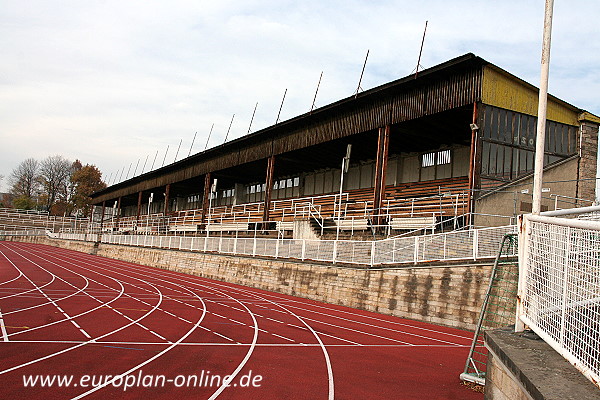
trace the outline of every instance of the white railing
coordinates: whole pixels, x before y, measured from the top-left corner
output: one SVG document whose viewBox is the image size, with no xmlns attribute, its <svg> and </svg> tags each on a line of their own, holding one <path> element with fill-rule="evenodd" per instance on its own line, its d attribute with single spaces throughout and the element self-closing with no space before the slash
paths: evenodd
<svg viewBox="0 0 600 400">
<path fill-rule="evenodd" d="M 542 216 L 526 215 L 521 219 L 519 258 L 519 287 L 516 331 L 521 331 L 527 325 L 553 348 L 570 362 L 598 387 L 600 380 L 600 222 L 562 218 L 554 212 Z"/>
<path fill-rule="evenodd" d="M 126 235 L 110 233 L 102 233 L 101 243 L 208 252 L 279 258 L 286 258 L 358 265 L 366 267 L 385 266 L 413 263 L 450 260 L 478 260 L 495 258 L 499 241 L 505 234 L 515 232 L 515 226 L 505 226 L 464 231 L 371 241 L 290 239 L 278 238 L 207 236 L 135 235 Z M 58 233 L 51 236 L 64 239 L 94 241 L 98 238 L 97 234 Z"/>
</svg>

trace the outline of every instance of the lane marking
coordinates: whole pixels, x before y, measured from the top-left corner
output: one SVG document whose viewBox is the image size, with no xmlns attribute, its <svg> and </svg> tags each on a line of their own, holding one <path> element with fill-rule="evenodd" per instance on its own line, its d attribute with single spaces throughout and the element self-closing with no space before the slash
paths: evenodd
<svg viewBox="0 0 600 400">
<path fill-rule="evenodd" d="M 11 340 L 10 343 L 31 343 L 54 344 L 97 344 L 101 345 L 108 344 L 134 345 L 145 346 L 165 346 L 169 345 L 168 343 L 150 342 L 124 342 L 102 341 L 63 341 L 41 340 Z M 409 348 L 413 349 L 422 348 L 470 348 L 470 345 L 462 345 L 458 346 L 452 345 L 427 345 L 429 344 L 417 345 L 387 344 L 325 344 L 325 347 L 347 347 L 352 348 L 356 347 L 373 348 Z M 216 332 L 212 331 L 211 332 L 236 343 L 206 342 L 182 342 L 177 344 L 177 346 L 241 346 L 245 347 L 253 345 L 250 343 L 245 343 L 237 342 Z M 255 347 L 322 347 L 317 343 L 310 344 L 302 343 L 257 343 Z M 209 331 L 209 329 L 199 326 L 199 328 Z M 483 349 L 483 345 L 477 347 Z"/>
</svg>

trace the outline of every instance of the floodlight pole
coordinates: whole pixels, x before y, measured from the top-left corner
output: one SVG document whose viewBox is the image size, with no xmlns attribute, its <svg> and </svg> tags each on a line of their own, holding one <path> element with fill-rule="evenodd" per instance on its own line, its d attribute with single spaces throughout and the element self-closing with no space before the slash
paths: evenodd
<svg viewBox="0 0 600 400">
<path fill-rule="evenodd" d="M 541 208 L 541 201 L 545 139 L 546 123 L 548 82 L 549 72 L 550 51 L 553 9 L 553 0 L 546 0 L 541 61 L 541 74 L 539 95 L 538 108 L 538 114 L 536 138 L 536 146 L 534 172 L 533 197 L 532 206 L 532 214 L 539 215 Z"/>
</svg>

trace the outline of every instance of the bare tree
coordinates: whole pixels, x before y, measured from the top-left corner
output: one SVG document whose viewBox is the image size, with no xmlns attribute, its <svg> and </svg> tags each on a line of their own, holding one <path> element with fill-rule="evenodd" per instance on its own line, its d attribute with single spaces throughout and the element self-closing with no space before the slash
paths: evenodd
<svg viewBox="0 0 600 400">
<path fill-rule="evenodd" d="M 59 155 L 50 156 L 43 160 L 40 165 L 40 176 L 44 191 L 44 195 L 47 209 L 50 211 L 53 205 L 58 201 L 66 201 L 67 199 L 71 173 L 72 173 L 72 162 Z"/>
<path fill-rule="evenodd" d="M 8 184 L 10 185 L 10 192 L 16 197 L 23 197 L 31 200 L 38 194 L 39 184 L 38 176 L 39 172 L 39 165 L 38 161 L 32 158 L 28 158 L 20 163 L 11 173 L 8 180 Z"/>
</svg>

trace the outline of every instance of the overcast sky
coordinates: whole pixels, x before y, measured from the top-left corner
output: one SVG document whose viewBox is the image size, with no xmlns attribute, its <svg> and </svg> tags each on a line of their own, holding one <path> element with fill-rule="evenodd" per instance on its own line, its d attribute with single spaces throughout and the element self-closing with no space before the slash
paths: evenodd
<svg viewBox="0 0 600 400">
<path fill-rule="evenodd" d="M 214 128 L 208 147 L 222 143 L 234 113 L 229 139 L 240 137 L 248 132 L 254 106 L 258 102 L 252 132 L 274 124 L 285 89 L 287 93 L 281 114 L 282 121 L 309 111 L 321 71 L 323 75 L 315 106 L 319 107 L 354 94 L 366 53 L 370 50 L 362 86 L 366 90 L 414 72 L 426 19 L 429 23 L 421 64 L 425 69 L 470 51 L 539 87 L 544 0 L 463 1 L 459 0 L 338 1 L 320 0 L 288 1 L 217 0 L 213 1 L 104 1 L 0 0 L 0 174 L 5 176 L 0 191 L 7 191 L 6 178 L 14 167 L 29 156 L 38 159 L 57 154 L 98 166 L 111 184 L 119 174 L 132 176 L 138 159 L 137 176 L 148 156 L 144 172 L 148 171 L 158 151 L 154 167 L 161 167 L 168 146 L 165 164 L 173 162 L 181 139 L 178 160 L 188 155 L 195 131 L 197 135 L 192 154 L 204 149 L 212 123 Z M 600 0 L 555 0 L 549 92 L 574 105 L 600 116 L 600 29 L 597 21 L 600 14 Z"/>
</svg>

